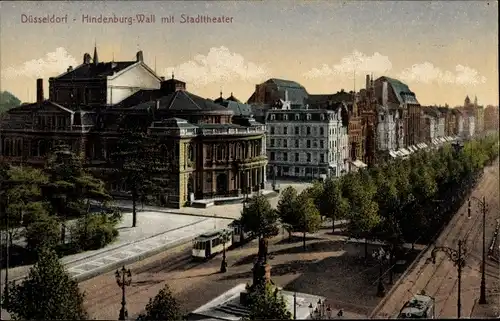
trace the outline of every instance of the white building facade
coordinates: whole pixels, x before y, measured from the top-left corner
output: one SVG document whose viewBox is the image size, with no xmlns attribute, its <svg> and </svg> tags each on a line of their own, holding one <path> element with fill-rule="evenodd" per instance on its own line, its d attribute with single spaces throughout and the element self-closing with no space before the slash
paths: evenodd
<svg viewBox="0 0 500 321">
<path fill-rule="evenodd" d="M 268 110 L 266 117 L 267 133 L 268 179 L 272 179 L 273 175 L 280 177 L 321 178 L 328 176 L 339 176 L 347 171 L 348 166 L 347 159 L 349 154 L 348 145 L 347 122 L 342 120 L 342 109 L 347 107 L 343 105 L 336 110 L 314 109 L 299 109 L 277 108 Z"/>
</svg>

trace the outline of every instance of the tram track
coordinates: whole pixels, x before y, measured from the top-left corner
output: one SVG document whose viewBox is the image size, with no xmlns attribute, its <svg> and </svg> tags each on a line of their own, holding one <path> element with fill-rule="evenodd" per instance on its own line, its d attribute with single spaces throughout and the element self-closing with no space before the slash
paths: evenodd
<svg viewBox="0 0 500 321">
<path fill-rule="evenodd" d="M 458 240 L 464 240 L 467 253 L 465 258 L 466 266 L 463 270 L 462 278 L 464 282 L 462 292 L 467 291 L 467 295 L 477 292 L 476 281 L 468 280 L 472 277 L 477 279 L 482 257 L 482 213 L 477 213 L 478 205 L 474 204 L 474 210 L 471 214 L 471 219 L 467 219 L 467 198 L 473 195 L 479 198 L 484 195 L 486 202 L 492 209 L 487 213 L 486 226 L 487 232 L 494 227 L 492 221 L 497 219 L 496 215 L 498 206 L 490 203 L 498 202 L 498 161 L 492 166 L 485 169 L 485 173 L 479 180 L 469 195 L 465 195 L 462 203 L 455 214 L 434 243 L 425 252 L 417 268 L 408 275 L 408 280 L 404 281 L 391 293 L 391 297 L 386 300 L 381 307 L 376 310 L 375 314 L 382 317 L 391 316 L 398 312 L 408 296 L 424 290 L 427 295 L 434 296 L 436 300 L 436 317 L 453 315 L 453 300 L 457 299 L 456 293 L 458 284 L 455 266 L 443 252 L 436 257 L 436 264 L 432 264 L 428 258 L 433 249 L 439 246 L 449 247 L 456 250 Z M 472 302 L 464 297 L 462 301 L 462 307 L 464 317 L 472 307 Z M 488 265 L 488 269 L 492 268 Z"/>
</svg>

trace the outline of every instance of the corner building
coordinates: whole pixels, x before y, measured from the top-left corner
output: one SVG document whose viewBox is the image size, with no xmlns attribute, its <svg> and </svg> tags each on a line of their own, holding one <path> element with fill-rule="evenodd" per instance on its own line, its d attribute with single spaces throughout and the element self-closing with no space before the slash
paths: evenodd
<svg viewBox="0 0 500 321">
<path fill-rule="evenodd" d="M 168 173 L 157 179 L 164 189 L 161 195 L 155 195 L 160 203 L 169 207 L 179 208 L 188 205 L 190 200 L 239 195 L 264 189 L 267 160 L 265 146 L 265 126 L 255 121 L 250 115 L 234 117 L 235 110 L 188 92 L 185 83 L 174 78 L 166 80 L 156 75 L 143 61 L 142 52 L 138 52 L 135 61 L 99 63 L 96 49 L 92 59 L 88 53 L 84 55 L 83 63 L 75 68 L 69 67 L 66 73 L 49 80 L 50 100 L 43 99 L 43 80 L 37 80 L 37 102 L 14 108 L 0 118 L 0 160 L 13 164 L 24 164 L 41 167 L 52 147 L 63 143 L 84 157 L 86 166 L 105 181 L 114 196 L 129 197 L 127 189 L 115 173 L 111 158 L 119 136 L 118 125 L 125 123 L 132 124 L 136 129 L 157 138 L 162 157 L 170 169 Z"/>
</svg>

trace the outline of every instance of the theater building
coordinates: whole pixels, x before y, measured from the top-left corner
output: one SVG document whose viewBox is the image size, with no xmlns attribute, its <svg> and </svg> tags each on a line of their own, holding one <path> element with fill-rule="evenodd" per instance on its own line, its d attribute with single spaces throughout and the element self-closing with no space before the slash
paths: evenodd
<svg viewBox="0 0 500 321">
<path fill-rule="evenodd" d="M 92 171 L 105 180 L 113 195 L 128 197 L 127 188 L 116 175 L 109 174 L 116 168 L 111 159 L 119 134 L 119 124 L 134 123 L 137 130 L 156 138 L 163 160 L 169 165 L 169 172 L 157 179 L 165 187 L 158 199 L 166 206 L 178 208 L 189 204 L 191 200 L 240 195 L 264 188 L 267 163 L 265 137 L 265 126 L 256 122 L 251 115 L 236 115 L 233 107 L 225 106 L 187 91 L 185 82 L 172 78 L 167 80 L 158 76 L 143 62 L 143 54 L 139 50 L 134 61 L 110 62 L 100 62 L 95 48 L 93 59 L 89 54 L 85 54 L 81 65 L 74 68 L 70 66 L 64 74 L 49 79 L 49 99 L 44 99 L 42 79 L 37 80 L 37 102 L 30 104 L 24 104 L 5 113 L 0 120 L 0 160 L 15 164 L 42 166 L 47 155 L 54 146 L 63 144 L 84 157 L 86 166 Z"/>
</svg>

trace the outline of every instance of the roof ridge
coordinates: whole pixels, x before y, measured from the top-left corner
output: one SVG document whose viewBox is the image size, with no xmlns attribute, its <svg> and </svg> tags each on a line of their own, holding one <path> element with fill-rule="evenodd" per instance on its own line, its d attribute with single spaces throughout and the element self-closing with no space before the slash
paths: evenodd
<svg viewBox="0 0 500 321">
<path fill-rule="evenodd" d="M 203 108 L 196 103 L 186 92 L 182 91 L 185 96 L 197 107 L 198 107 L 199 110 L 203 110 Z M 201 96 L 200 98 L 202 98 Z"/>
</svg>

